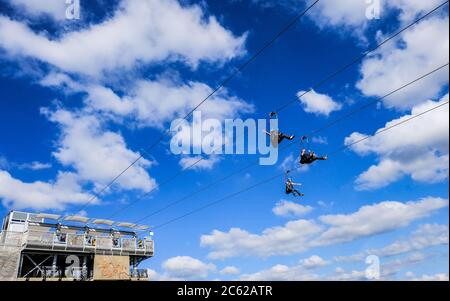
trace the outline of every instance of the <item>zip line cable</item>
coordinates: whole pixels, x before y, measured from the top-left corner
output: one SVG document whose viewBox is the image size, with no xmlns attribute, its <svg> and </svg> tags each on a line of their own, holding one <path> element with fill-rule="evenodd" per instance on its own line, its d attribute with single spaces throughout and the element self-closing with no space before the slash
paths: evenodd
<svg viewBox="0 0 450 301">
<path fill-rule="evenodd" d="M 107 219 L 110 219 L 116 216 L 123 211 L 124 211 L 132 206 L 152 193 L 155 189 L 156 188 L 154 188 L 140 196 L 134 201 L 115 211 L 114 213 L 107 217 Z M 194 167 L 204 160 L 202 156 L 201 158 L 185 168 L 179 171 L 173 176 L 167 179 L 161 183 L 158 187 L 162 187 L 174 180 L 184 173 L 185 171 L 190 169 Z M 215 151 L 217 150 L 213 150 L 213 152 Z"/>
<path fill-rule="evenodd" d="M 356 57 L 348 63 L 316 84 L 311 88 L 307 91 L 303 93 L 298 97 L 301 97 L 309 93 L 314 89 L 316 89 L 324 84 L 353 65 L 391 40 L 413 26 L 429 16 L 448 3 L 448 0 L 437 6 L 425 14 L 392 35 L 387 38 L 383 41 L 374 47 L 370 49 L 365 51 L 363 54 Z M 179 176 L 187 170 L 197 165 L 205 159 L 202 157 L 192 165 L 186 168 L 181 171 L 175 176 L 163 182 L 162 186 L 170 182 Z M 124 209 L 126 209 L 132 206 L 155 190 L 153 188 L 150 192 L 146 193 L 133 202 L 125 206 Z M 278 108 L 278 112 L 284 109 L 291 104 L 297 101 L 297 97 L 295 100 L 290 101 Z M 117 212 L 112 215 L 115 216 L 122 210 L 120 208 Z"/>
<path fill-rule="evenodd" d="M 291 29 L 294 25 L 298 23 L 303 16 L 317 4 L 321 0 L 316 0 L 311 4 L 307 8 L 297 15 L 286 25 L 268 42 L 253 55 L 241 65 L 229 76 L 216 87 L 212 92 L 185 115 L 182 119 L 186 119 L 190 117 L 193 113 L 196 110 L 207 101 L 215 94 L 224 87 L 258 57 L 267 49 L 271 47 L 281 36 Z M 93 196 L 87 201 L 88 202 L 79 208 L 78 211 L 80 211 L 84 209 L 110 187 L 125 173 L 138 162 L 144 157 L 141 153 L 135 160 L 115 177 L 105 186 L 97 193 L 93 192 Z M 146 152 L 151 150 L 163 140 L 166 134 L 171 131 L 167 128 L 156 141 L 146 149 L 145 148 Z"/>
<path fill-rule="evenodd" d="M 359 112 L 370 107 L 370 106 L 375 104 L 399 91 L 435 73 L 448 66 L 450 64 L 447 63 L 409 82 L 379 98 L 362 105 L 357 108 L 338 118 L 328 123 L 324 126 L 320 128 L 314 130 L 310 132 L 309 136 L 318 133 Z M 258 164 L 260 159 L 256 159 L 251 163 L 240 169 L 235 171 L 228 175 L 210 184 L 174 202 L 170 203 L 164 207 L 153 212 L 136 221 L 135 223 L 138 223 L 147 219 L 153 216 L 190 198 L 199 193 L 207 190 L 212 187 Z M 292 142 L 279 149 L 282 151 L 295 145 L 298 142 Z"/>
<path fill-rule="evenodd" d="M 259 186 L 266 184 L 283 175 L 285 172 L 281 173 L 250 186 L 244 189 L 231 194 L 225 197 L 212 202 L 205 205 L 180 216 L 158 225 L 152 229 L 159 229 L 177 221 L 201 211 L 224 201 L 246 192 Z M 351 143 L 352 144 L 345 145 L 336 150 L 333 154 L 336 154 L 354 145 L 362 142 L 394 128 L 433 111 L 450 103 L 447 101 L 423 112 L 415 115 L 409 118 L 390 126 L 383 129 L 370 136 L 367 136 Z M 295 168 L 298 169 L 299 167 Z"/>
</svg>

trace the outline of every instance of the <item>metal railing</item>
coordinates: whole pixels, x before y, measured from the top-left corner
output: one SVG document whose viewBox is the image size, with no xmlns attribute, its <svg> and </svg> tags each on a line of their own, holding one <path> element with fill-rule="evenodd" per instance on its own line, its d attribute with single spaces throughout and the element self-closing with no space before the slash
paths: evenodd
<svg viewBox="0 0 450 301">
<path fill-rule="evenodd" d="M 88 280 L 92 278 L 92 270 L 90 273 L 86 267 L 69 267 L 62 269 L 57 267 L 47 266 L 43 266 L 34 273 L 33 278 L 40 278 L 45 281 L 45 280 L 56 279 L 71 279 L 79 281 L 84 281 Z M 26 278 L 28 277 L 23 277 Z"/>
<path fill-rule="evenodd" d="M 154 241 L 148 238 L 143 239 L 129 238 L 114 238 L 107 236 L 100 236 L 81 234 L 64 233 L 48 232 L 32 230 L 28 230 L 24 232 L 18 232 L 4 231 L 0 232 L 0 247 L 17 247 L 44 250 L 61 250 L 87 252 L 102 253 L 111 253 L 123 255 L 134 255 L 153 256 L 154 250 Z"/>
</svg>

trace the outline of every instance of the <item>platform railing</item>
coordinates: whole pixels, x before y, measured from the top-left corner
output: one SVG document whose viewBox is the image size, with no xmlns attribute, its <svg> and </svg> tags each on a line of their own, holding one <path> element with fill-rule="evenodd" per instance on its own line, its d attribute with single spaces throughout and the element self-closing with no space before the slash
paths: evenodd
<svg viewBox="0 0 450 301">
<path fill-rule="evenodd" d="M 152 256 L 154 252 L 154 241 L 148 238 L 140 239 L 123 237 L 119 238 L 113 238 L 109 236 L 100 236 L 81 234 L 63 233 L 49 232 L 32 230 L 28 230 L 24 232 L 0 231 L 0 247 L 18 247 L 35 249 L 56 250 L 79 251 L 101 253 L 107 252 L 123 254 L 138 255 L 148 255 Z"/>
</svg>

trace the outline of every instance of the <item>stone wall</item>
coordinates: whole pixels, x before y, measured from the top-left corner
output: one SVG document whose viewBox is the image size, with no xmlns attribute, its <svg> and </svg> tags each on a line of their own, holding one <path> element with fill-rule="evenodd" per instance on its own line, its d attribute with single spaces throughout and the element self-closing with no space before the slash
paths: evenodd
<svg viewBox="0 0 450 301">
<path fill-rule="evenodd" d="M 99 255 L 95 255 L 94 260 L 94 274 L 93 276 L 94 280 L 130 280 L 130 260 L 129 256 L 117 256 Z"/>
</svg>

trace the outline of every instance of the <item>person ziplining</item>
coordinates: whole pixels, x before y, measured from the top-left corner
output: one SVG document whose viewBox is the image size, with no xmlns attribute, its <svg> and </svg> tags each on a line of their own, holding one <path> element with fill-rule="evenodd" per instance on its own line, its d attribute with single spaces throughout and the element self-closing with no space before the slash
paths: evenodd
<svg viewBox="0 0 450 301">
<path fill-rule="evenodd" d="M 292 140 L 296 137 L 293 135 L 285 135 L 284 133 L 277 131 L 274 130 L 269 133 L 270 132 L 265 131 L 266 135 L 268 135 L 270 138 L 272 143 L 274 139 L 275 140 L 278 146 L 284 139 L 291 140 Z"/>
<path fill-rule="evenodd" d="M 286 173 L 285 190 L 286 194 L 291 194 L 296 197 L 300 197 L 305 195 L 293 187 L 298 186 L 302 186 L 302 184 L 293 182 L 293 180 L 292 179 L 287 177 L 287 174 L 291 171 L 287 171 Z"/>
<path fill-rule="evenodd" d="M 321 161 L 328 160 L 328 156 L 327 155 L 323 156 L 317 156 L 314 151 L 309 150 L 308 152 L 305 148 L 302 148 L 300 155 L 300 164 L 304 165 L 307 164 L 311 164 L 316 161 L 319 160 Z M 303 143 L 309 139 L 305 136 L 304 135 L 301 139 L 302 143 Z"/>
<path fill-rule="evenodd" d="M 293 140 L 295 137 L 295 135 L 287 135 L 281 132 L 276 130 L 269 131 L 271 132 L 264 131 L 270 138 L 271 144 L 275 147 L 277 147 L 282 141 L 286 139 L 289 140 Z M 277 120 L 278 116 L 276 112 L 270 112 L 269 114 L 269 118 L 271 119 L 276 118 Z"/>
<path fill-rule="evenodd" d="M 306 149 L 302 149 L 301 151 L 300 160 L 300 164 L 304 165 L 307 164 L 311 164 L 316 161 L 318 160 L 325 161 L 323 160 L 328 160 L 328 156 L 327 155 L 323 156 L 318 156 L 312 151 L 307 151 Z"/>
</svg>

